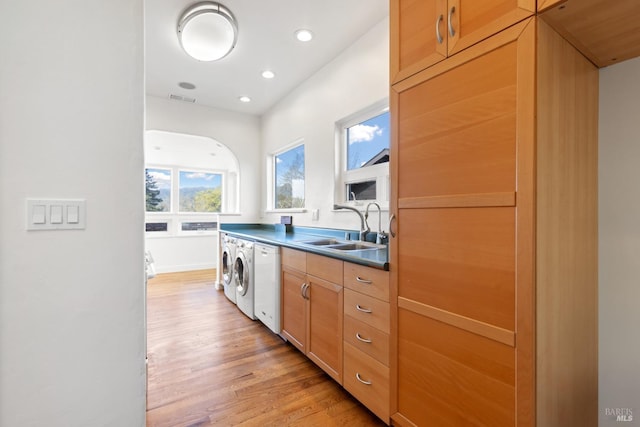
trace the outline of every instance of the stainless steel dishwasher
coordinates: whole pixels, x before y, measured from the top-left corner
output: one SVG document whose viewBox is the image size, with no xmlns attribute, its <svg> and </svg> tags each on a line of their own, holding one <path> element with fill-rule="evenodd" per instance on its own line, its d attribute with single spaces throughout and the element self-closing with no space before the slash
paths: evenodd
<svg viewBox="0 0 640 427">
<path fill-rule="evenodd" d="M 281 330 L 280 313 L 281 309 L 280 304 L 281 283 L 280 272 L 280 248 L 278 247 L 256 242 L 254 246 L 254 263 L 255 285 L 254 304 L 255 316 L 275 333 L 280 334 Z"/>
</svg>

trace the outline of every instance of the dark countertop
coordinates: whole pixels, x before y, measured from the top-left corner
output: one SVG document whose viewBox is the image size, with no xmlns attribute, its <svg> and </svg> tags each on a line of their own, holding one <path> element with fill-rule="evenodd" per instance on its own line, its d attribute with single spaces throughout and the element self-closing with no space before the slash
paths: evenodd
<svg viewBox="0 0 640 427">
<path fill-rule="evenodd" d="M 349 262 L 385 270 L 389 270 L 388 255 L 388 249 L 369 250 L 341 251 L 305 244 L 301 242 L 322 238 L 331 237 L 343 240 L 348 232 L 353 240 L 357 240 L 358 231 L 308 227 L 291 227 L 289 232 L 277 230 L 278 225 L 266 224 L 220 224 L 220 232 L 225 232 L 236 237 L 263 243 L 305 251 Z"/>
</svg>

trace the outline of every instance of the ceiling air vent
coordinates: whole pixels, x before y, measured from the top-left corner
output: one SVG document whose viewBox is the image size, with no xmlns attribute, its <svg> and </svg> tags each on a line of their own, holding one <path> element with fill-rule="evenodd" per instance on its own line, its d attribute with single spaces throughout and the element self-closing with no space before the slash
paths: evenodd
<svg viewBox="0 0 640 427">
<path fill-rule="evenodd" d="M 172 100 L 182 101 L 191 103 L 195 103 L 195 98 L 192 98 L 184 96 L 174 94 L 170 94 L 169 97 Z"/>
</svg>

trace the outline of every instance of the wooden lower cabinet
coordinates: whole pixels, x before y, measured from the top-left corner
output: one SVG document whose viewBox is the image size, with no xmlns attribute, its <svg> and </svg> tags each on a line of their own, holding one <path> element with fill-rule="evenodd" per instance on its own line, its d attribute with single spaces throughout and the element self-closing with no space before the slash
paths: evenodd
<svg viewBox="0 0 640 427">
<path fill-rule="evenodd" d="M 508 426 L 529 427 L 596 426 L 598 419 L 597 362 L 597 176 L 598 70 L 542 20 L 531 17 L 391 86 L 391 213 L 397 219 L 390 249 L 391 301 L 391 418 L 394 424 L 412 426 Z M 351 297 L 345 290 L 345 307 Z"/>
<path fill-rule="evenodd" d="M 344 352 L 344 362 L 345 366 L 344 377 L 344 387 L 355 397 L 380 418 L 388 423 L 389 417 L 389 367 L 383 364 L 379 361 L 348 343 L 345 343 Z"/>
<path fill-rule="evenodd" d="M 342 261 L 290 249 L 282 248 L 282 335 L 326 372 L 338 383 L 342 384 L 343 360 L 343 337 L 342 326 L 343 310 Z M 307 274 L 308 270 L 324 277 Z M 335 279 L 338 283 L 329 282 Z"/>
</svg>

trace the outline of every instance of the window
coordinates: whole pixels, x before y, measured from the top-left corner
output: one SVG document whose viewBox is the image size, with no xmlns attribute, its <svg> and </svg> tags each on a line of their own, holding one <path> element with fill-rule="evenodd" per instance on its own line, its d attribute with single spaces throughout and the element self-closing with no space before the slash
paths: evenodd
<svg viewBox="0 0 640 427">
<path fill-rule="evenodd" d="M 171 186 L 172 174 L 170 169 L 148 168 L 145 171 L 146 212 L 171 212 Z"/>
<path fill-rule="evenodd" d="M 376 104 L 345 119 L 338 123 L 337 128 L 338 152 L 341 157 L 339 162 L 341 166 L 340 179 L 336 187 L 336 201 L 356 204 L 360 201 L 377 201 L 382 207 L 388 207 L 389 193 L 389 160 L 390 138 L 390 115 L 388 109 L 388 103 L 386 100 Z"/>
<path fill-rule="evenodd" d="M 297 145 L 295 147 L 274 155 L 274 209 L 281 209 L 304 208 L 305 198 L 305 164 L 304 145 Z"/>
<path fill-rule="evenodd" d="M 222 204 L 222 174 L 213 173 L 181 170 L 179 174 L 179 212 L 207 212 L 214 213 L 221 212 Z"/>
</svg>

